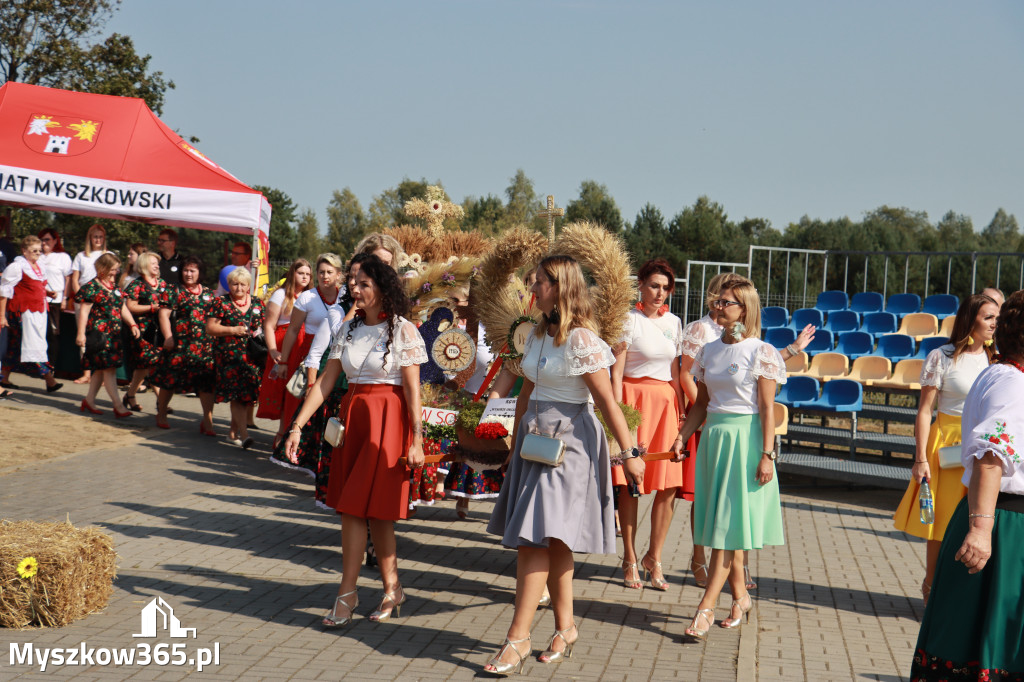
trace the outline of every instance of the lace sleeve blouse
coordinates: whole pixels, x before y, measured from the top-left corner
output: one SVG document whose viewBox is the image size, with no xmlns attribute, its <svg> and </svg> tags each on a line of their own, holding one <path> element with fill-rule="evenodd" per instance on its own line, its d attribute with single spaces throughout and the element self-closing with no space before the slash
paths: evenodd
<svg viewBox="0 0 1024 682">
<path fill-rule="evenodd" d="M 672 363 L 682 354 L 683 331 L 681 320 L 673 314 L 667 313 L 653 320 L 634 308 L 627 316 L 622 341 L 626 346 L 626 354 L 624 376 L 631 378 L 649 378 L 664 381 L 671 381 Z"/>
<path fill-rule="evenodd" d="M 350 384 L 381 384 L 402 385 L 401 369 L 406 366 L 424 364 L 428 359 L 424 341 L 414 324 L 402 317 L 396 317 L 393 339 L 389 345 L 389 331 L 387 321 L 372 325 L 361 323 L 352 331 L 350 341 L 348 337 L 353 320 L 345 322 L 341 327 L 331 348 L 329 359 L 339 359 Z"/>
<path fill-rule="evenodd" d="M 698 352 L 707 343 L 722 338 L 723 328 L 706 315 L 698 320 L 687 325 L 683 330 L 682 335 L 681 354 L 695 359 Z"/>
<path fill-rule="evenodd" d="M 706 344 L 697 355 L 693 367 L 694 378 L 705 384 L 709 394 L 708 412 L 718 414 L 755 414 L 759 412 L 757 397 L 757 379 L 762 376 L 783 385 L 786 381 L 785 364 L 778 350 L 769 344 L 755 338 L 748 338 L 733 344 L 726 344 L 720 339 Z"/>
<path fill-rule="evenodd" d="M 948 344 L 931 351 L 923 364 L 920 379 L 921 386 L 935 386 L 938 390 L 938 412 L 953 416 L 961 416 L 966 397 L 976 379 L 989 364 L 988 357 L 984 351 L 976 354 L 963 353 L 954 360 L 946 353 L 952 353 L 955 346 Z"/>
<path fill-rule="evenodd" d="M 584 374 L 605 370 L 614 364 L 614 357 L 609 346 L 594 332 L 585 328 L 576 328 L 571 330 L 563 346 L 555 346 L 554 339 L 546 335 L 539 339 L 532 331 L 527 338 L 522 365 L 524 376 L 535 384 L 534 394 L 538 400 L 565 402 L 577 404 L 590 401 L 591 395 L 583 379 Z"/>
</svg>

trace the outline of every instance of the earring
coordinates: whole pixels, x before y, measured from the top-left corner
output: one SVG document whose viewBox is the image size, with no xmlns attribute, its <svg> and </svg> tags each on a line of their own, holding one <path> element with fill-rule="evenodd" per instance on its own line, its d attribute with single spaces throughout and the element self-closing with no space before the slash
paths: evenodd
<svg viewBox="0 0 1024 682">
<path fill-rule="evenodd" d="M 746 330 L 745 326 L 742 322 L 737 321 L 733 325 L 731 329 L 731 334 L 734 339 L 738 341 L 742 340 L 744 334 Z"/>
<path fill-rule="evenodd" d="M 989 339 L 984 342 L 984 346 L 986 347 L 990 347 L 994 345 L 994 341 L 993 339 Z"/>
<path fill-rule="evenodd" d="M 365 310 L 361 308 L 357 308 L 355 314 L 355 316 L 361 319 L 365 319 L 366 315 L 366 314 Z"/>
<path fill-rule="evenodd" d="M 378 314 L 377 318 L 379 321 L 383 321 L 387 319 L 388 315 L 382 309 Z"/>
<path fill-rule="evenodd" d="M 969 335 L 967 338 L 967 341 L 968 345 L 973 345 L 974 341 L 973 336 Z"/>
</svg>

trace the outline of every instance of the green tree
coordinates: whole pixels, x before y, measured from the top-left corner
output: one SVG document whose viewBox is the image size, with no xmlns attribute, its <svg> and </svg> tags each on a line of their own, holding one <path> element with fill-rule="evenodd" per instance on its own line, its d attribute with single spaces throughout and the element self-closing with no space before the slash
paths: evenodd
<svg viewBox="0 0 1024 682">
<path fill-rule="evenodd" d="M 982 231 L 980 239 L 980 248 L 986 251 L 1011 251 L 1015 250 L 1021 237 L 1017 220 L 1012 214 L 1007 214 L 1003 209 L 999 208 L 988 225 Z"/>
<path fill-rule="evenodd" d="M 299 216 L 296 230 L 297 234 L 297 257 L 305 258 L 312 262 L 321 251 L 321 241 L 317 216 L 313 210 L 307 208 L 302 210 Z"/>
<path fill-rule="evenodd" d="M 346 260 L 352 253 L 355 246 L 364 235 L 372 231 L 358 199 L 350 189 L 347 187 L 340 191 L 335 190 L 327 209 L 327 234 L 324 240 L 323 247 L 326 251 L 334 252 Z"/>
<path fill-rule="evenodd" d="M 121 0 L 9 0 L 0 9 L 0 83 L 10 81 L 107 94 L 140 97 L 158 114 L 162 113 L 165 90 L 174 88 L 174 83 L 164 79 L 162 72 L 149 70 L 150 55 L 138 56 L 130 38 L 116 33 L 100 40 L 101 31 Z"/>
<path fill-rule="evenodd" d="M 533 182 L 520 167 L 509 181 L 509 185 L 505 190 L 506 199 L 505 212 L 501 227 L 503 229 L 519 225 L 526 225 L 538 231 L 547 232 L 547 219 L 537 216 L 537 212 L 543 209 L 545 205 L 538 197 L 534 188 Z M 556 226 L 562 221 L 558 219 Z"/>
<path fill-rule="evenodd" d="M 723 206 L 706 196 L 700 196 L 692 207 L 687 207 L 673 217 L 669 225 L 669 237 L 672 244 L 679 250 L 686 261 L 691 260 L 737 262 L 746 260 L 747 245 L 740 237 L 735 225 L 730 222 Z"/>
<path fill-rule="evenodd" d="M 281 190 L 265 186 L 254 185 L 253 189 L 261 192 L 270 203 L 272 208 L 270 226 L 270 258 L 274 260 L 293 261 L 298 255 L 298 238 L 295 225 L 297 220 L 296 212 L 297 208 L 290 196 Z"/>
<path fill-rule="evenodd" d="M 578 198 L 569 202 L 566 208 L 565 218 L 566 222 L 590 221 L 601 225 L 611 232 L 616 233 L 623 229 L 623 221 L 619 209 L 608 191 L 607 187 L 592 180 L 584 180 L 580 186 L 580 193 Z"/>
<path fill-rule="evenodd" d="M 499 197 L 489 194 L 482 198 L 468 197 L 463 201 L 463 208 L 465 216 L 460 227 L 465 231 L 478 231 L 487 236 L 491 236 L 497 233 L 506 216 L 505 206 Z"/>
<path fill-rule="evenodd" d="M 678 273 L 685 272 L 685 259 L 683 253 L 670 242 L 669 234 L 664 217 L 659 209 L 648 202 L 637 215 L 632 227 L 626 230 L 625 237 L 627 247 L 636 268 L 651 259 L 660 257 L 666 259 Z"/>
<path fill-rule="evenodd" d="M 440 181 L 430 183 L 424 178 L 418 181 L 411 180 L 406 177 L 396 187 L 388 189 L 374 197 L 368 210 L 368 227 L 367 232 L 378 232 L 386 228 L 403 224 L 409 224 L 423 226 L 427 225 L 424 220 L 407 216 L 404 209 L 405 203 L 412 199 L 425 197 L 428 185 L 443 186 Z M 445 199 L 451 201 L 446 192 Z"/>
</svg>

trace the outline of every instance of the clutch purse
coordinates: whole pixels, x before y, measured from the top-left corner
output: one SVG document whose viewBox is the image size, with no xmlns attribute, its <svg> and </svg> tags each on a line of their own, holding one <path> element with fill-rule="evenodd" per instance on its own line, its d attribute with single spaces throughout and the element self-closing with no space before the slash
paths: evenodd
<svg viewBox="0 0 1024 682">
<path fill-rule="evenodd" d="M 939 465 L 941 469 L 947 469 L 951 468 L 962 467 L 962 462 L 961 458 L 962 448 L 961 444 L 950 445 L 939 449 L 938 454 Z"/>
<path fill-rule="evenodd" d="M 324 435 L 324 439 L 334 447 L 340 447 L 344 441 L 345 427 L 338 418 L 332 417 L 328 420 Z"/>
<path fill-rule="evenodd" d="M 565 444 L 561 439 L 542 435 L 535 433 L 527 433 L 524 438 L 519 451 L 520 457 L 525 460 L 553 467 L 559 466 L 563 461 L 565 449 Z"/>
<path fill-rule="evenodd" d="M 308 383 L 308 377 L 304 366 L 299 366 L 286 384 L 286 390 L 296 398 L 300 398 L 306 390 Z"/>
</svg>

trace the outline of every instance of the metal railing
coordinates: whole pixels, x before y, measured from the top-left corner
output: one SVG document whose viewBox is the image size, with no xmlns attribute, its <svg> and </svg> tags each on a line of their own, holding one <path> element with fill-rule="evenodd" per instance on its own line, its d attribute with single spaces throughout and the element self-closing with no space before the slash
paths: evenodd
<svg viewBox="0 0 1024 682">
<path fill-rule="evenodd" d="M 687 262 L 686 292 L 683 298 L 683 307 L 681 317 L 684 325 L 703 316 L 705 312 L 705 304 L 704 300 L 708 282 L 717 274 L 723 271 L 741 271 L 736 274 L 746 274 L 749 278 L 750 268 L 750 263 L 742 263 L 692 260 Z M 699 267 L 701 272 L 696 276 L 692 271 Z M 692 282 L 694 287 L 688 286 Z M 709 269 L 713 271 L 709 275 Z"/>
</svg>

